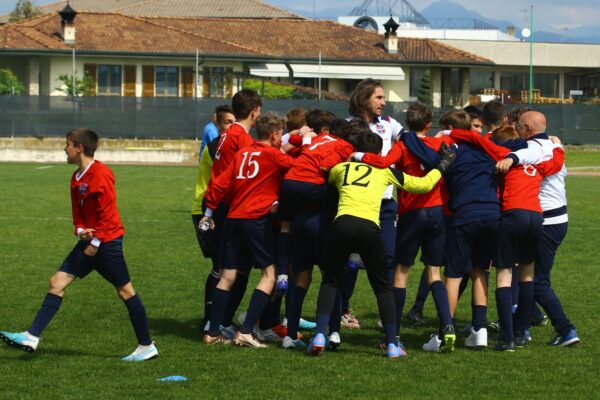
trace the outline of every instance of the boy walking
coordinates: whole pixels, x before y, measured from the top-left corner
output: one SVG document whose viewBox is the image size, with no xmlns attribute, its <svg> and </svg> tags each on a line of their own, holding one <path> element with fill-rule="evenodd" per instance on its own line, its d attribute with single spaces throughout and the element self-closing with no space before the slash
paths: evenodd
<svg viewBox="0 0 600 400">
<path fill-rule="evenodd" d="M 94 154 L 98 144 L 98 134 L 88 129 L 80 128 L 71 130 L 66 137 L 66 146 L 67 162 L 78 166 L 71 179 L 71 196 L 73 220 L 76 234 L 80 239 L 58 270 L 50 279 L 48 292 L 33 322 L 27 331 L 18 333 L 0 331 L 0 338 L 10 345 L 29 352 L 35 351 L 38 345 L 40 336 L 60 308 L 65 290 L 76 278 L 82 279 L 94 269 L 116 288 L 118 296 L 126 305 L 138 342 L 138 347 L 129 355 L 123 358 L 124 361 L 143 361 L 158 357 L 158 352 L 150 336 L 145 308 L 142 302 L 135 292 L 131 282 L 122 249 L 124 231 L 116 204 L 115 179 L 111 170 L 104 164 L 94 159 Z"/>
</svg>

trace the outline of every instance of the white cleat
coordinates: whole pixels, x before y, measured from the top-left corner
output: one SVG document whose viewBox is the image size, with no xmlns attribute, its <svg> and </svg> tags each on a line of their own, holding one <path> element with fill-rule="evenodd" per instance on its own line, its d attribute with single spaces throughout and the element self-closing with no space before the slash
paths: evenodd
<svg viewBox="0 0 600 400">
<path fill-rule="evenodd" d="M 270 329 L 266 329 L 268 330 L 259 330 L 256 336 L 260 340 L 264 342 L 281 342 L 282 338 Z"/>
<path fill-rule="evenodd" d="M 429 341 L 422 346 L 422 350 L 429 352 L 438 352 L 440 351 L 440 347 L 443 341 L 439 339 L 437 334 L 432 334 Z"/>
<path fill-rule="evenodd" d="M 27 352 L 33 352 L 36 350 L 39 343 L 39 337 L 33 336 L 27 331 L 17 333 L 13 333 L 4 331 L 0 331 L 0 340 L 4 341 L 11 346 L 15 347 Z"/>
<path fill-rule="evenodd" d="M 132 362 L 139 362 L 153 359 L 158 357 L 159 355 L 154 342 L 149 345 L 138 345 L 136 349 L 131 354 L 127 356 L 122 358 L 123 361 Z"/>
<path fill-rule="evenodd" d="M 488 339 L 487 328 L 481 328 L 476 332 L 472 327 L 470 333 L 465 340 L 465 347 L 473 349 L 485 349 L 488 345 L 487 341 Z"/>
</svg>

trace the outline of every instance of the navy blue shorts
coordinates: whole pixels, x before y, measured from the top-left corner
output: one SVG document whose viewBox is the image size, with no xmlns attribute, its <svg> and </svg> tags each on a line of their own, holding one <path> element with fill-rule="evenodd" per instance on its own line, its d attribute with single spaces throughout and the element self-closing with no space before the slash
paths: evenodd
<svg viewBox="0 0 600 400">
<path fill-rule="evenodd" d="M 221 257 L 220 249 L 223 238 L 223 231 L 227 214 L 229 210 L 229 204 L 220 203 L 215 211 L 214 209 L 212 217 L 215 224 L 215 229 L 208 231 L 207 238 L 210 238 L 208 244 L 211 248 L 210 253 L 210 257 L 214 268 L 221 268 L 223 264 Z M 202 210 L 205 210 L 204 205 Z"/>
<path fill-rule="evenodd" d="M 253 266 L 260 269 L 264 268 L 275 263 L 275 237 L 273 225 L 269 216 L 265 216 L 258 219 L 241 219 L 227 218 L 224 223 L 222 239 L 220 251 L 223 268 L 228 269 L 249 270 Z"/>
<path fill-rule="evenodd" d="M 497 268 L 512 268 L 518 263 L 530 263 L 535 261 L 537 254 L 537 244 L 542 234 L 543 214 L 534 211 L 519 209 L 513 209 L 503 213 L 499 223 L 497 247 L 495 253 L 493 265 Z"/>
<path fill-rule="evenodd" d="M 403 215 L 398 219 L 397 228 L 396 257 L 396 262 L 405 266 L 411 266 L 413 265 L 419 249 L 421 247 L 421 261 L 426 265 L 435 266 L 439 266 L 443 265 L 444 260 L 445 226 L 442 206 L 436 206 L 427 208 L 415 209 Z"/>
<path fill-rule="evenodd" d="M 498 220 L 493 220 L 479 221 L 457 226 L 450 223 L 446 237 L 446 250 L 447 262 L 445 270 L 445 276 L 451 278 L 460 278 L 464 275 L 472 272 L 473 268 L 488 269 L 496 247 Z"/>
<path fill-rule="evenodd" d="M 327 246 L 326 241 L 329 236 L 327 233 L 331 224 L 326 215 L 318 210 L 314 209 L 310 210 L 305 210 L 294 216 L 291 222 L 291 244 L 292 248 L 291 255 L 292 272 L 297 273 L 309 270 L 315 265 L 322 265 L 324 258 L 324 253 Z"/>
<path fill-rule="evenodd" d="M 89 242 L 80 240 L 66 258 L 58 270 L 82 279 L 88 275 L 92 270 L 96 270 L 101 276 L 117 288 L 123 286 L 131 281 L 123 253 L 123 236 L 108 242 L 101 244 L 95 256 L 91 257 L 87 256 L 83 253 Z"/>
<path fill-rule="evenodd" d="M 292 217 L 303 210 L 311 208 L 319 208 L 328 207 L 334 201 L 331 187 L 327 183 L 319 184 L 290 180 L 284 180 L 281 186 L 279 198 L 278 217 L 283 221 L 291 221 Z M 337 201 L 334 205 L 337 206 Z"/>
<path fill-rule="evenodd" d="M 397 212 L 398 206 L 396 200 L 392 199 L 383 199 L 381 203 L 380 214 L 380 224 L 381 234 L 389 261 L 388 264 L 389 268 L 394 269 L 395 267 L 393 260 L 395 252 L 397 221 Z"/>
</svg>

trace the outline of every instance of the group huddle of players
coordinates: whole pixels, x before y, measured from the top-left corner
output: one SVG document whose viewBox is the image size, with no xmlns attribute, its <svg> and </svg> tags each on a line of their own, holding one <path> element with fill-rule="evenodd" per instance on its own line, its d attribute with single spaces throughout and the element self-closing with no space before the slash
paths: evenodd
<svg viewBox="0 0 600 400">
<path fill-rule="evenodd" d="M 419 295 L 433 294 L 440 327 L 423 346 L 424 351 L 453 352 L 456 340 L 454 317 L 458 300 L 468 281 L 472 282 L 472 320 L 467 329 L 466 348 L 484 348 L 488 346 L 487 296 L 491 266 L 496 269 L 497 340 L 493 349 L 510 352 L 531 342 L 530 323 L 540 312 L 536 303 L 543 308 L 557 333 L 549 345 L 569 346 L 579 341 L 574 325 L 568 320 L 549 282 L 554 256 L 567 230 L 564 154 L 559 139 L 547 136 L 545 116 L 537 111 L 516 108 L 507 114 L 501 102 L 489 102 L 481 110 L 473 106 L 445 113 L 438 122 L 442 130 L 434 137 L 426 136 L 432 125 L 433 113 L 428 106 L 416 102 L 406 109 L 405 127 L 382 112 L 386 101 L 381 83 L 368 78 L 358 84 L 350 98 L 350 117 L 342 119 L 325 110 L 292 109 L 285 119 L 271 113 L 261 113 L 262 101 L 257 93 L 245 89 L 234 95 L 231 106 L 217 106 L 215 123 L 220 135 L 202 147 L 192 215 L 200 247 L 213 264 L 205 285 L 204 344 L 231 344 L 261 348 L 266 341 L 279 341 L 284 348 L 303 347 L 308 354 L 318 355 L 326 349 L 335 350 L 340 344 L 340 327 L 359 327 L 358 319 L 350 312 L 349 304 L 359 268 L 364 268 L 377 301 L 384 339 L 380 345 L 390 359 L 407 355 L 400 332 L 410 271 L 420 249 L 424 266 Z M 323 272 L 317 300 L 316 321 L 312 324 L 300 318 L 305 296 L 309 288 L 314 264 Z M 243 298 L 252 266 L 262 273 L 236 328 L 232 320 Z M 412 319 L 422 320 L 422 305 L 411 308 Z M 303 341 L 302 328 L 315 329 L 310 341 Z M 285 321 L 280 321 L 281 298 L 285 298 Z M 482 136 L 483 125 L 488 133 Z"/>
</svg>

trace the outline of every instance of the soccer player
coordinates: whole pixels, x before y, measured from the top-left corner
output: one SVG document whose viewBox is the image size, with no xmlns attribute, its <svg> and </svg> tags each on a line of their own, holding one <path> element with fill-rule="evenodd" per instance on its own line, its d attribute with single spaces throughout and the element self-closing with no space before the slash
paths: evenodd
<svg viewBox="0 0 600 400">
<path fill-rule="evenodd" d="M 385 103 L 385 93 L 381 82 L 369 78 L 358 83 L 350 96 L 349 107 L 350 119 L 361 118 L 367 122 L 372 132 L 381 137 L 383 142 L 381 155 L 387 155 L 395 141 L 397 141 L 402 130 L 402 125 L 392 117 L 383 114 Z M 393 195 L 393 185 L 389 185 L 383 194 L 380 210 L 381 233 L 384 241 L 387 256 L 390 276 L 395 266 L 394 255 L 396 236 L 397 203 Z M 351 311 L 349 302 L 357 279 L 358 270 L 349 268 L 342 285 L 343 296 L 342 301 L 343 310 L 342 325 L 351 328 L 360 328 L 360 321 Z"/>
<path fill-rule="evenodd" d="M 224 225 L 221 252 L 223 271 L 213 294 L 213 302 L 209 329 L 203 340 L 207 344 L 229 343 L 228 339 L 223 337 L 219 329 L 228 303 L 230 292 L 235 281 L 238 270 L 249 271 L 252 266 L 262 270 L 262 275 L 255 289 L 243 324 L 235 335 L 234 343 L 239 345 L 260 348 L 267 347 L 252 334 L 254 325 L 266 307 L 275 283 L 275 260 L 274 231 L 270 217 L 272 205 L 277 201 L 282 178 L 285 171 L 292 166 L 294 159 L 279 150 L 285 121 L 273 114 L 268 113 L 256 119 L 257 142 L 241 149 L 236 153 L 233 161 L 228 167 L 213 183 L 207 194 L 207 208 L 201 223 L 208 222 L 214 229 L 215 223 L 212 218 L 213 211 L 225 195 L 230 195 L 232 200 Z"/>
<path fill-rule="evenodd" d="M 212 263 L 212 267 L 205 281 L 204 300 L 204 315 L 202 325 L 204 331 L 207 330 L 208 321 L 210 320 L 210 306 L 212 302 L 212 292 L 218 281 L 219 277 L 218 249 L 215 236 L 215 231 L 209 230 L 203 230 L 199 228 L 199 222 L 203 215 L 203 202 L 204 198 L 210 178 L 213 161 L 215 155 L 218 142 L 218 137 L 214 137 L 204 148 L 200 157 L 197 174 L 194 199 L 192 205 L 192 220 L 199 246 L 205 258 L 211 258 Z M 235 121 L 235 117 L 231 108 L 228 104 L 217 107 L 216 118 L 216 125 L 219 131 L 219 135 L 229 128 Z"/>
<path fill-rule="evenodd" d="M 77 278 L 84 279 L 93 269 L 114 286 L 120 299 L 125 303 L 138 343 L 137 349 L 121 360 L 128 361 L 143 361 L 158 357 L 158 352 L 150 336 L 145 308 L 141 300 L 132 286 L 122 249 L 124 230 L 117 208 L 114 175 L 109 167 L 93 158 L 99 142 L 97 134 L 89 129 L 80 128 L 71 130 L 66 136 L 66 145 L 67 163 L 77 165 L 78 169 L 72 175 L 70 186 L 73 221 L 78 242 L 63 262 L 58 271 L 49 279 L 49 290 L 37 314 L 28 330 L 20 333 L 0 332 L 0 337 L 8 344 L 29 352 L 36 351 L 42 333 L 59 310 L 67 287 Z"/>
<path fill-rule="evenodd" d="M 351 252 L 357 252 L 364 261 L 369 281 L 376 297 L 382 324 L 386 335 L 387 357 L 394 358 L 406 356 L 406 352 L 396 336 L 396 320 L 394 300 L 389 281 L 389 271 L 386 253 L 379 223 L 381 196 L 390 184 L 407 191 L 422 193 L 430 191 L 437 183 L 445 170 L 454 161 L 454 153 L 445 147 L 442 156 L 443 161 L 424 177 L 414 177 L 392 169 L 378 169 L 362 163 L 352 162 L 344 162 L 331 169 L 328 181 L 337 187 L 340 195 L 338 210 L 332 229 L 330 242 L 317 304 L 317 333 L 312 339 L 307 351 L 311 355 L 319 355 L 325 347 L 325 328 L 329 321 L 340 280 L 344 272 L 344 266 Z M 360 152 L 381 153 L 382 140 L 379 136 L 366 132 L 361 137 Z"/>
<path fill-rule="evenodd" d="M 449 307 L 447 291 L 441 279 L 440 268 L 443 262 L 445 237 L 442 191 L 441 181 L 427 194 L 415 194 L 402 191 L 398 193 L 398 219 L 397 223 L 396 264 L 392 284 L 396 310 L 397 335 L 400 329 L 400 324 L 406 296 L 406 289 L 411 268 L 420 248 L 421 250 L 421 260 L 426 266 L 428 283 L 431 289 L 440 321 L 439 337 L 443 337 L 443 345 L 439 346 L 436 339 L 435 351 L 452 352 L 456 338 Z M 380 168 L 387 167 L 394 163 L 398 170 L 414 176 L 426 176 L 420 160 L 407 149 L 402 141 L 396 143 L 386 157 L 382 157 L 372 154 L 355 153 L 355 159 Z M 433 115 L 429 107 L 421 103 L 413 103 L 407 108 L 406 124 L 409 130 L 416 133 L 421 140 L 434 150 L 438 151 L 442 143 L 440 139 L 424 136 L 430 128 Z M 430 350 L 425 344 L 424 349 Z"/>
</svg>

